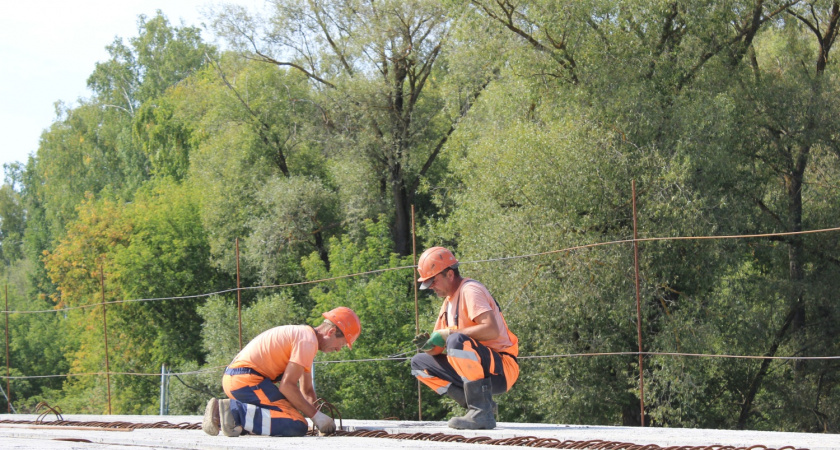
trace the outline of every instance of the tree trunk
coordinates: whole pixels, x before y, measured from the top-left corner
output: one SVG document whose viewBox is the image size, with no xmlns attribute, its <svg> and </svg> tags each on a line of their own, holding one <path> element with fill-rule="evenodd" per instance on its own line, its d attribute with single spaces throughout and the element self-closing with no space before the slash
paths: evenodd
<svg viewBox="0 0 840 450">
<path fill-rule="evenodd" d="M 776 334 L 768 352 L 765 356 L 774 356 L 788 329 L 792 327 L 792 333 L 794 337 L 805 327 L 805 298 L 802 282 L 804 278 L 803 263 L 803 242 L 800 236 L 794 235 L 788 239 L 789 276 L 790 290 L 788 295 L 789 299 L 789 310 L 782 326 Z M 806 146 L 798 150 L 790 172 L 785 175 L 786 191 L 788 199 L 788 213 L 789 223 L 787 231 L 794 232 L 802 231 L 802 189 L 810 148 Z M 744 429 L 750 414 L 755 397 L 772 360 L 765 359 L 749 386 L 742 406 L 737 425 L 737 429 Z M 800 372 L 803 362 L 797 362 L 794 367 Z"/>
<path fill-rule="evenodd" d="M 789 266 L 789 280 L 791 284 L 791 300 L 795 308 L 795 313 L 793 318 L 792 329 L 795 338 L 805 327 L 805 313 L 803 285 L 804 276 L 803 263 L 804 245 L 801 236 L 795 234 L 788 242 Z M 790 231 L 797 232 L 802 231 L 802 188 L 804 184 L 804 174 L 807 164 L 810 147 L 804 147 L 798 152 L 797 159 L 787 182 L 787 192 L 789 204 Z M 798 361 L 793 365 L 800 373 L 804 362 Z"/>
<path fill-rule="evenodd" d="M 736 428 L 740 430 L 745 429 L 747 421 L 750 415 L 755 397 L 772 360 L 770 359 L 763 359 L 759 370 L 751 381 L 744 399 L 739 416 Z M 764 356 L 771 357 L 775 356 L 777 350 L 793 320 L 796 311 L 797 305 L 792 305 L 781 327 L 776 334 L 769 350 Z"/>
<path fill-rule="evenodd" d="M 406 256 L 411 254 L 412 243 L 411 236 L 411 226 L 409 194 L 402 178 L 392 179 L 392 193 L 394 204 L 395 217 L 392 231 L 396 252 L 401 256 Z"/>
</svg>

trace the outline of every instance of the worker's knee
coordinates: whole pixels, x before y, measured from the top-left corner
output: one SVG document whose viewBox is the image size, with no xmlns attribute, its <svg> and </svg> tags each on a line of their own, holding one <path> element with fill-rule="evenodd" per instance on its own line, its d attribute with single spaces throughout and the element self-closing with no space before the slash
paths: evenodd
<svg viewBox="0 0 840 450">
<path fill-rule="evenodd" d="M 468 341 L 472 341 L 472 339 L 466 335 L 458 332 L 452 332 L 448 337 L 446 341 L 446 349 L 456 349 L 460 350 L 464 348 L 464 343 Z"/>
<path fill-rule="evenodd" d="M 434 359 L 429 355 L 425 353 L 418 353 L 411 358 L 411 368 L 413 369 L 420 370 L 428 368 L 430 366 L 430 362 Z"/>
<path fill-rule="evenodd" d="M 306 421 L 289 421 L 283 424 L 282 428 L 276 435 L 280 436 L 293 437 L 301 437 L 306 435 L 308 431 L 308 425 Z"/>
</svg>

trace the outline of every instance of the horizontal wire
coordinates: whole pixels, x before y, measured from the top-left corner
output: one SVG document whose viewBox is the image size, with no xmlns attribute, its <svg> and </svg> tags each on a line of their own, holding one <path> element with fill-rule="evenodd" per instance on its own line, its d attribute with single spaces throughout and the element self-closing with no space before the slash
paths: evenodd
<svg viewBox="0 0 840 450">
<path fill-rule="evenodd" d="M 615 356 L 668 356 L 739 359 L 772 360 L 840 360 L 840 356 L 766 356 L 744 355 L 712 354 L 668 352 L 595 352 L 591 353 L 557 354 L 551 355 L 533 355 L 519 356 L 516 360 L 527 359 L 550 359 L 584 357 Z M 123 372 L 91 372 L 83 373 L 31 376 L 4 376 L 0 375 L 0 379 L 23 379 L 69 377 L 101 375 L 157 376 L 161 376 L 161 372 L 147 373 Z M 331 364 L 365 362 L 400 361 L 405 361 L 411 359 L 406 357 L 374 358 L 339 360 L 317 361 L 313 364 Z M 216 366 L 189 372 L 166 372 L 170 375 L 187 375 L 204 373 L 223 369 L 227 366 Z"/>
<path fill-rule="evenodd" d="M 416 266 L 401 266 L 399 267 L 380 269 L 316 280 L 285 284 L 232 288 L 214 292 L 183 296 L 165 297 L 138 299 L 117 300 L 92 304 L 46 310 L 38 310 L 30 311 L 22 310 L 0 311 L 0 313 L 20 314 L 43 313 L 68 311 L 72 310 L 93 308 L 99 306 L 135 302 L 145 302 L 171 300 L 175 300 L 192 299 L 217 295 L 239 291 L 288 287 L 319 283 L 360 276 L 384 272 L 407 269 L 412 269 Z"/>
<path fill-rule="evenodd" d="M 416 268 L 415 264 L 391 268 L 380 269 L 315 280 L 292 283 L 234 288 L 208 293 L 182 296 L 119 300 L 77 306 L 46 310 L 22 310 L 0 311 L 0 313 L 19 314 L 49 313 L 91 308 L 99 306 L 124 303 L 190 299 L 206 297 L 240 291 L 269 289 L 307 285 L 384 272 Z M 825 229 L 759 234 L 712 236 L 662 237 L 627 239 L 587 244 L 543 252 L 505 257 L 459 262 L 463 265 L 478 263 L 493 262 L 529 258 L 602 246 L 638 242 L 650 242 L 672 240 L 709 240 L 775 237 L 840 231 L 840 227 Z"/>
<path fill-rule="evenodd" d="M 461 263 L 462 264 L 494 262 L 535 257 L 581 249 L 592 248 L 600 246 L 639 242 L 649 242 L 673 240 L 713 240 L 747 238 L 757 238 L 786 236 L 840 231 L 840 227 L 811 230 L 792 232 L 784 232 L 760 234 L 734 235 L 712 236 L 695 236 L 673 237 L 656 237 L 618 240 L 574 246 L 562 249 L 530 254 L 470 261 Z"/>
<path fill-rule="evenodd" d="M 84 373 L 61 374 L 47 375 L 19 376 L 6 376 L 0 375 L 0 379 L 30 379 L 47 378 L 70 377 L 101 375 L 116 375 L 139 376 L 158 376 L 163 375 L 159 372 L 152 373 L 130 372 L 88 372 Z M 228 366 L 216 366 L 214 367 L 206 368 L 188 372 L 166 372 L 167 375 L 186 375 L 199 374 L 224 369 Z"/>
<path fill-rule="evenodd" d="M 815 357 L 801 356 L 766 356 L 744 355 L 712 354 L 670 352 L 604 352 L 600 353 L 586 353 L 568 354 L 519 356 L 517 359 L 563 358 L 597 356 L 636 356 L 640 355 L 647 356 L 673 356 L 696 357 L 719 358 L 739 359 L 782 360 L 840 360 L 840 356 L 819 356 Z"/>
<path fill-rule="evenodd" d="M 575 246 L 553 251 L 506 257 L 461 262 L 461 264 L 492 262 L 527 258 L 600 246 L 636 242 L 647 242 L 671 240 L 700 240 L 773 237 L 840 231 L 840 227 L 792 232 L 740 235 L 679 237 L 657 237 L 619 240 Z M 81 306 L 39 311 L 1 311 L 7 314 L 15 314 L 57 312 L 96 307 L 101 305 L 137 302 L 190 299 L 245 290 L 264 289 L 297 286 L 324 282 L 396 270 L 414 269 L 416 265 L 381 269 L 316 280 L 293 283 L 229 289 L 210 293 L 184 296 L 126 300 L 120 300 Z M 594 356 L 677 356 L 746 359 L 799 360 L 840 360 L 840 356 L 812 357 L 795 357 L 701 354 L 664 352 L 604 352 L 596 353 L 521 356 L 517 359 L 537 359 Z M 93 372 L 72 374 L 29 376 L 0 376 L 0 379 L 21 379 L 67 377 L 99 375 L 159 376 L 159 373 L 109 372 Z M 395 358 L 411 351 L 392 355 L 386 358 L 373 358 L 352 360 L 316 361 L 315 364 L 329 364 L 351 362 L 404 361 L 410 358 Z M 222 368 L 218 367 L 189 372 L 181 372 L 176 375 L 198 374 Z"/>
</svg>

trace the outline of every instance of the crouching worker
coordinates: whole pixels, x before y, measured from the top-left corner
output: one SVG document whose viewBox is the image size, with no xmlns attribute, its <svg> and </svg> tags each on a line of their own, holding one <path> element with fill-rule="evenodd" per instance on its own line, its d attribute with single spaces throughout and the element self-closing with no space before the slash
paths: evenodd
<svg viewBox="0 0 840 450">
<path fill-rule="evenodd" d="M 497 407 L 491 395 L 507 392 L 519 377 L 518 352 L 518 339 L 508 328 L 498 304 L 484 285 L 474 280 L 461 277 L 455 257 L 447 248 L 431 247 L 419 257 L 418 270 L 422 289 L 430 289 L 444 299 L 432 334 L 425 333 L 416 336 L 413 342 L 423 352 L 414 356 L 411 361 L 412 374 L 438 394 L 447 395 L 467 409 L 466 416 L 450 418 L 449 427 L 459 429 L 491 429 L 496 427 L 495 414 Z"/>
<path fill-rule="evenodd" d="M 223 387 L 228 399 L 211 399 L 206 406 L 202 429 L 208 434 L 217 435 L 220 429 L 225 436 L 237 437 L 244 431 L 252 434 L 278 436 L 304 436 L 309 428 L 304 416 L 310 417 L 322 435 L 333 433 L 336 427 L 334 420 L 314 407 L 317 398 L 314 389 L 311 367 L 318 350 L 327 353 L 341 350 L 345 345 L 349 348 L 360 335 L 361 327 L 358 316 L 348 307 L 338 307 L 322 314 L 325 319 L 319 326 L 299 325 L 279 326 L 263 332 L 246 345 L 226 368 L 222 381 Z"/>
</svg>

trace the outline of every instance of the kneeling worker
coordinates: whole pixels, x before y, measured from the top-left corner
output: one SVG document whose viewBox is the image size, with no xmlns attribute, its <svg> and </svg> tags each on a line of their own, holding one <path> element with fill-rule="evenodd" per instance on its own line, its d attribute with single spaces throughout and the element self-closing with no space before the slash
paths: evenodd
<svg viewBox="0 0 840 450">
<path fill-rule="evenodd" d="M 418 269 L 422 289 L 431 289 L 444 300 L 432 334 L 425 333 L 417 336 L 413 341 L 423 353 L 419 353 L 411 359 L 412 374 L 440 395 L 446 394 L 468 410 L 465 416 L 451 418 L 448 426 L 458 429 L 491 429 L 496 427 L 495 415 L 496 405 L 491 395 L 507 392 L 519 377 L 518 352 L 518 339 L 508 328 L 498 303 L 483 284 L 471 279 L 461 277 L 455 257 L 447 248 L 433 247 L 426 250 L 419 258 Z"/>
<path fill-rule="evenodd" d="M 311 367 L 318 350 L 327 353 L 341 350 L 345 345 L 350 348 L 361 332 L 360 320 L 355 312 L 346 307 L 338 307 L 322 314 L 325 319 L 319 326 L 299 325 L 279 326 L 263 332 L 246 345 L 226 368 L 222 381 L 223 387 L 228 399 L 210 399 L 206 407 L 202 428 L 207 434 L 216 435 L 221 431 L 225 436 L 238 436 L 244 431 L 260 435 L 283 436 L 304 436 L 309 428 L 303 415 L 310 417 L 320 433 L 329 434 L 335 431 L 336 425 L 332 418 L 317 410 L 314 404 L 317 398 L 314 390 Z"/>
</svg>

